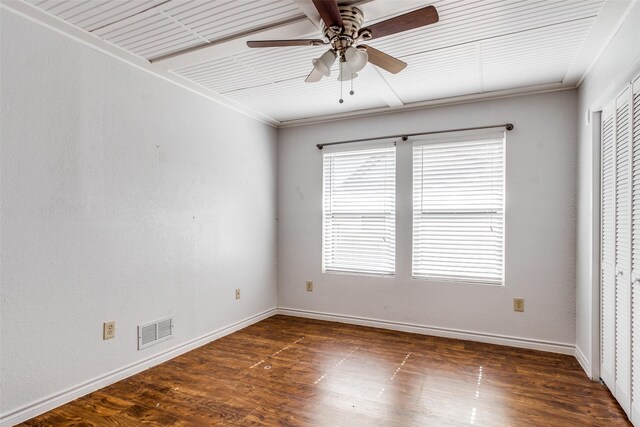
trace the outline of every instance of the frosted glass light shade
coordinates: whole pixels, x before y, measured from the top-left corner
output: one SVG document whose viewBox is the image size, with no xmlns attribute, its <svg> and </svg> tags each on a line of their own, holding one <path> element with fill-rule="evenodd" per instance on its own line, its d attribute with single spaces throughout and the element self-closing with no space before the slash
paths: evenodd
<svg viewBox="0 0 640 427">
<path fill-rule="evenodd" d="M 358 74 L 352 71 L 347 62 L 346 61 L 344 62 L 340 62 L 340 71 L 339 75 L 337 79 L 339 81 L 349 81 L 358 77 Z"/>
<path fill-rule="evenodd" d="M 326 51 L 320 58 L 314 59 L 312 61 L 314 68 L 323 75 L 327 77 L 330 75 L 330 71 L 332 66 L 336 59 L 336 54 L 331 50 Z"/>
<path fill-rule="evenodd" d="M 346 50 L 344 55 L 347 62 L 351 71 L 355 73 L 363 69 L 366 65 L 368 61 L 368 55 L 366 51 L 360 50 L 350 45 Z"/>
<path fill-rule="evenodd" d="M 347 61 L 350 70 L 355 73 L 363 69 L 369 60 L 369 55 L 363 50 L 357 49 L 350 45 L 344 53 L 344 57 Z"/>
</svg>

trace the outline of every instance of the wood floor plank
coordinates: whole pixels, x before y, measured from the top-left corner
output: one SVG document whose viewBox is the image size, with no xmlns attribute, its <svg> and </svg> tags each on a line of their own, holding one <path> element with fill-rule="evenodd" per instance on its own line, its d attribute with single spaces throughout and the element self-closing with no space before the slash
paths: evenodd
<svg viewBox="0 0 640 427">
<path fill-rule="evenodd" d="M 283 316 L 275 316 L 62 406 L 26 422 L 22 426 L 209 426 L 462 426 L 631 426 L 623 412 L 605 386 L 588 379 L 575 359 L 571 356 L 472 342 Z"/>
</svg>

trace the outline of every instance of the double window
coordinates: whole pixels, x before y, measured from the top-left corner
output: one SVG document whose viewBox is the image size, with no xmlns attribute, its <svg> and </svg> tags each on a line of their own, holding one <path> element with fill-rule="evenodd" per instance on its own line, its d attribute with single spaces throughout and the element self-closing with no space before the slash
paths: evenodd
<svg viewBox="0 0 640 427">
<path fill-rule="evenodd" d="M 418 141 L 413 144 L 412 168 L 413 172 L 413 209 L 412 278 L 503 284 L 504 234 L 504 132 L 451 137 L 444 139 Z M 323 154 L 323 271 L 362 274 L 395 275 L 396 183 L 396 163 L 395 146 L 330 153 Z"/>
</svg>

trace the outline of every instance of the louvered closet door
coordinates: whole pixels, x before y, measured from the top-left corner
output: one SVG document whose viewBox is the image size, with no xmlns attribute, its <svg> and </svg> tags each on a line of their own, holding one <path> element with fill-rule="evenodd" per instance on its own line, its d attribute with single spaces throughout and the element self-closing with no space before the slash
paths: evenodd
<svg viewBox="0 0 640 427">
<path fill-rule="evenodd" d="M 631 287 L 632 309 L 631 337 L 632 361 L 632 401 L 631 418 L 634 423 L 640 424 L 640 78 L 634 82 L 632 94 L 632 114 L 631 119 L 632 127 L 631 131 L 632 139 L 632 189 L 632 283 Z"/>
<path fill-rule="evenodd" d="M 616 99 L 615 124 L 616 158 L 616 291 L 616 335 L 616 365 L 615 388 L 614 394 L 624 410 L 630 415 L 631 401 L 631 282 L 630 278 L 631 268 L 631 178 L 630 89 L 628 89 Z"/>
<path fill-rule="evenodd" d="M 604 109 L 602 115 L 601 158 L 601 378 L 606 383 L 610 390 L 615 390 L 615 221 L 616 217 L 615 213 L 616 153 L 614 133 L 614 107 L 611 105 Z"/>
</svg>

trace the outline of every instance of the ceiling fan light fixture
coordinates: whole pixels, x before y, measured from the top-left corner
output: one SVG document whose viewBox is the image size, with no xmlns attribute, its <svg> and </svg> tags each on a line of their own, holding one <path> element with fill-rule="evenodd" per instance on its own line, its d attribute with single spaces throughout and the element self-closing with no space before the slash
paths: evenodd
<svg viewBox="0 0 640 427">
<path fill-rule="evenodd" d="M 339 75 L 337 79 L 339 81 L 349 81 L 354 79 L 358 77 L 358 74 L 352 70 L 351 69 L 348 64 L 348 62 L 344 61 L 345 62 L 340 62 L 340 70 Z"/>
<path fill-rule="evenodd" d="M 345 51 L 344 56 L 349 68 L 351 72 L 356 73 L 362 70 L 366 65 L 368 61 L 368 54 L 363 50 L 358 49 L 350 45 Z"/>
<path fill-rule="evenodd" d="M 313 59 L 312 62 L 315 69 L 323 75 L 327 77 L 330 75 L 330 71 L 336 59 L 336 55 L 333 50 L 329 50 L 323 54 L 320 58 Z"/>
</svg>

